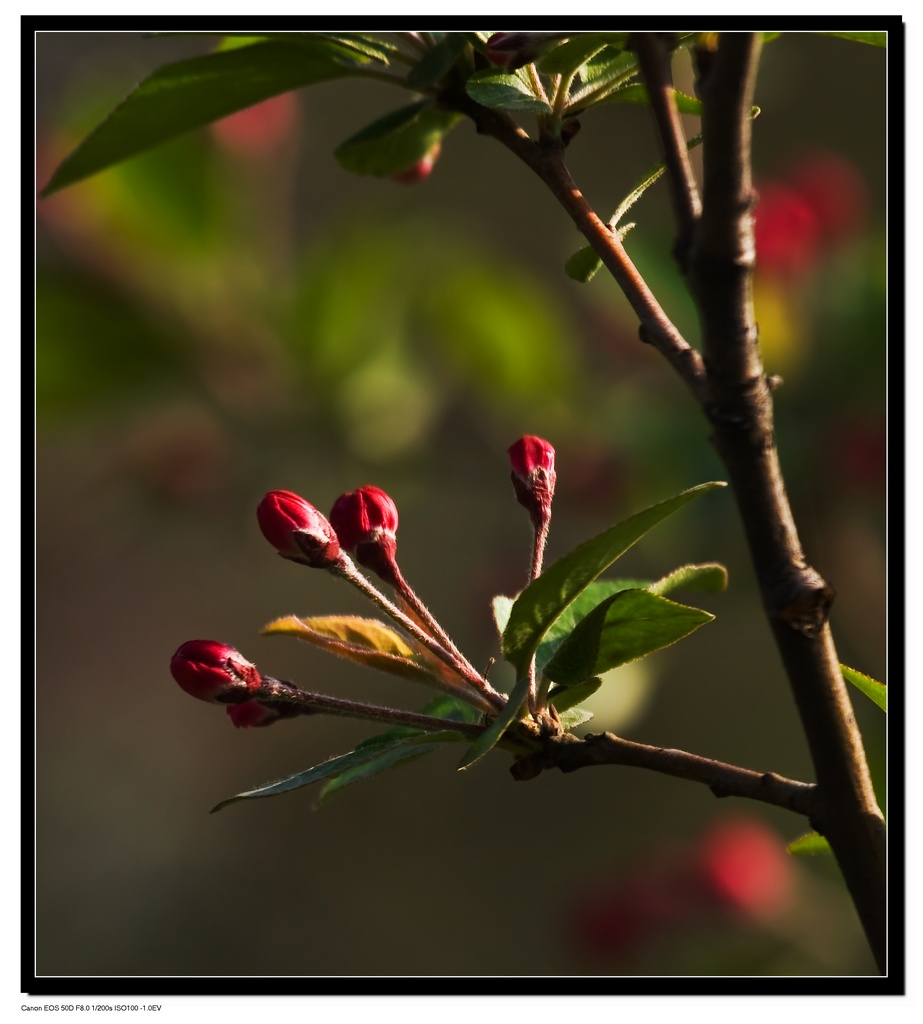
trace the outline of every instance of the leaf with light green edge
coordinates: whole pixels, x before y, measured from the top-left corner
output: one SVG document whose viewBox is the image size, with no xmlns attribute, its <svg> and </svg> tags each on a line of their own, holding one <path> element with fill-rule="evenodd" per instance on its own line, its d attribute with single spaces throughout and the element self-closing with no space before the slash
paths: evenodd
<svg viewBox="0 0 923 1024">
<path fill-rule="evenodd" d="M 467 80 L 466 89 L 469 96 L 477 102 L 493 109 L 527 111 L 548 114 L 552 112 L 549 104 L 533 95 L 526 83 L 518 75 L 496 70 L 487 69 L 475 73 Z"/>
<path fill-rule="evenodd" d="M 646 587 L 651 593 L 662 596 L 677 589 L 691 589 L 699 592 L 718 593 L 727 590 L 728 576 L 726 568 L 718 563 L 705 563 L 701 564 L 691 564 L 680 567 Z"/>
<path fill-rule="evenodd" d="M 338 77 L 362 73 L 361 68 L 324 48 L 310 48 L 273 42 L 266 42 L 168 64 L 148 77 L 97 126 L 57 168 L 41 193 L 42 198 L 191 130 L 200 127 L 279 94 Z"/>
<path fill-rule="evenodd" d="M 433 670 L 428 667 L 426 659 L 415 651 L 393 630 L 380 621 L 351 616 L 333 616 L 309 618 L 286 616 L 273 621 L 263 628 L 261 635 L 282 635 L 293 636 L 347 660 L 381 671 L 432 685 L 434 681 Z"/>
<path fill-rule="evenodd" d="M 329 780 L 323 789 L 318 800 L 318 805 L 325 803 L 331 796 L 348 786 L 372 777 L 386 770 L 426 754 L 451 742 L 458 742 L 464 739 L 462 734 L 448 730 L 444 733 L 430 734 L 431 743 L 423 742 L 410 746 L 404 744 L 387 747 L 379 753 L 378 748 L 392 740 L 402 740 L 408 737 L 420 735 L 421 731 L 408 727 L 394 727 L 377 736 L 369 738 L 357 746 L 356 751 L 372 746 L 376 747 L 376 756 L 371 760 L 353 767 Z M 479 713 L 470 706 L 447 696 L 439 696 L 420 709 L 418 713 L 474 724 L 480 719 Z"/>
<path fill-rule="evenodd" d="M 787 852 L 792 856 L 809 856 L 823 853 L 832 855 L 832 850 L 828 841 L 825 837 L 815 832 L 811 832 L 802 836 L 787 845 Z"/>
<path fill-rule="evenodd" d="M 593 719 L 595 716 L 594 712 L 578 707 L 572 707 L 560 714 L 559 720 L 566 733 Z"/>
<path fill-rule="evenodd" d="M 580 68 L 579 82 L 576 80 L 568 96 L 567 111 L 576 115 L 600 102 L 610 91 L 622 87 L 640 72 L 634 52 L 621 50 L 607 46 Z"/>
<path fill-rule="evenodd" d="M 231 804 L 250 799 L 274 796 L 325 780 L 373 760 L 392 747 L 407 747 L 431 743 L 438 737 L 443 737 L 443 733 L 420 733 L 414 735 L 384 740 L 374 736 L 372 740 L 379 739 L 378 743 L 367 741 L 368 745 L 330 759 L 307 770 L 244 791 L 222 801 L 213 807 L 212 814 Z"/>
<path fill-rule="evenodd" d="M 600 99 L 599 103 L 633 103 L 645 105 L 650 105 L 649 97 L 645 86 L 639 83 L 630 83 L 616 90 L 609 92 L 604 98 Z M 673 94 L 677 109 L 682 114 L 701 116 L 703 108 L 701 101 L 675 90 Z"/>
<path fill-rule="evenodd" d="M 491 605 L 493 618 L 499 634 L 502 635 L 508 621 L 511 610 L 515 599 L 507 596 L 497 595 L 492 600 Z"/>
<path fill-rule="evenodd" d="M 555 708 L 561 714 L 578 705 L 598 691 L 604 681 L 600 678 L 594 677 L 569 687 L 561 686 L 553 688 L 549 694 L 548 700 Z"/>
<path fill-rule="evenodd" d="M 627 212 L 641 197 L 665 172 L 665 163 L 660 163 L 638 180 L 632 190 L 622 201 L 608 222 L 610 228 L 616 232 L 620 242 L 634 224 L 619 227 L 620 222 Z M 565 262 L 565 271 L 568 277 L 582 283 L 588 283 L 602 267 L 602 261 L 592 247 L 586 245 L 575 253 Z M 687 140 L 687 150 L 691 151 L 703 142 L 703 135 L 699 134 Z"/>
<path fill-rule="evenodd" d="M 714 481 L 696 486 L 651 507 L 610 528 L 559 559 L 528 585 L 515 601 L 502 640 L 501 648 L 505 657 L 516 667 L 519 675 L 524 676 L 529 663 L 544 635 L 555 621 L 583 590 L 650 530 L 689 502 L 727 484 Z"/>
<path fill-rule="evenodd" d="M 460 115 L 437 110 L 429 100 L 422 100 L 394 111 L 372 123 L 335 149 L 334 156 L 343 168 L 355 174 L 388 178 L 407 169 L 428 154 L 431 150 L 460 119 Z"/>
<path fill-rule="evenodd" d="M 529 689 L 529 680 L 527 676 L 520 679 L 509 696 L 507 703 L 485 731 L 468 750 L 457 766 L 458 771 L 467 769 L 491 750 L 500 740 L 507 728 L 518 719 L 520 711 L 524 707 Z"/>
<path fill-rule="evenodd" d="M 462 33 L 449 33 L 442 41 L 424 54 L 405 79 L 405 83 L 408 88 L 418 91 L 423 91 L 443 78 L 452 68 L 467 44 L 467 40 Z"/>
<path fill-rule="evenodd" d="M 840 669 L 845 680 L 855 686 L 884 711 L 887 712 L 887 688 L 885 684 L 881 683 L 862 673 L 843 664 L 840 664 Z"/>
<path fill-rule="evenodd" d="M 544 675 L 560 685 L 573 685 L 671 645 L 715 618 L 711 613 L 673 602 L 644 590 L 628 590 L 619 592 L 603 602 L 580 622 L 561 644 L 544 670 Z"/>
<path fill-rule="evenodd" d="M 879 47 L 886 47 L 887 43 L 887 32 L 819 32 L 817 34 L 840 38 L 847 40 L 863 43 Z"/>
<path fill-rule="evenodd" d="M 563 41 L 539 59 L 537 66 L 542 73 L 550 75 L 569 75 L 574 73 L 608 44 L 607 34 L 597 33 L 585 33 Z"/>
</svg>

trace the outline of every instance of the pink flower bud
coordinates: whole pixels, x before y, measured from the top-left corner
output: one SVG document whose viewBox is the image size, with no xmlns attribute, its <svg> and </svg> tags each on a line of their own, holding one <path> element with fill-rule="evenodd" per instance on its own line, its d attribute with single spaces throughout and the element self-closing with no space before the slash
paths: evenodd
<svg viewBox="0 0 923 1024">
<path fill-rule="evenodd" d="M 227 712 L 234 726 L 239 728 L 267 726 L 282 717 L 276 709 L 264 705 L 255 699 L 251 699 L 237 705 L 228 707 Z"/>
<path fill-rule="evenodd" d="M 221 703 L 238 702 L 248 694 L 261 688 L 262 678 L 257 668 L 232 647 L 213 640 L 190 640 L 181 645 L 173 655 L 170 666 L 172 675 L 182 689 L 192 696 L 205 701 Z"/>
<path fill-rule="evenodd" d="M 392 176 L 392 180 L 404 184 L 416 184 L 429 177 L 441 152 L 441 143 L 437 141 L 431 149 L 421 158 L 413 164 Z"/>
<path fill-rule="evenodd" d="M 508 448 L 512 470 L 511 477 L 517 501 L 527 509 L 536 529 L 550 520 L 552 502 L 556 480 L 554 448 L 546 441 L 536 436 L 525 435 Z"/>
<path fill-rule="evenodd" d="M 283 557 L 313 567 L 330 567 L 338 561 L 340 554 L 340 544 L 332 526 L 320 512 L 301 497 L 291 492 L 279 490 L 266 493 L 257 510 L 257 516 L 261 532 Z"/>
<path fill-rule="evenodd" d="M 352 492 L 345 493 L 338 498 L 331 511 L 330 519 L 342 547 L 355 554 L 357 561 L 377 574 L 387 582 L 394 584 L 400 577 L 395 561 L 398 512 L 393 500 L 381 489 L 373 486 L 364 486 Z"/>
</svg>

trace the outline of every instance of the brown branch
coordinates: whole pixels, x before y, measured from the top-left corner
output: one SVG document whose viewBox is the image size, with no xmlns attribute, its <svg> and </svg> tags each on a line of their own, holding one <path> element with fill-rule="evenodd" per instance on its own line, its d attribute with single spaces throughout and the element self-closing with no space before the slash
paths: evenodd
<svg viewBox="0 0 923 1024">
<path fill-rule="evenodd" d="M 544 770 L 556 768 L 566 773 L 593 765 L 624 765 L 638 767 L 707 785 L 716 797 L 739 796 L 778 806 L 806 816 L 813 821 L 816 786 L 769 773 L 761 773 L 675 749 L 668 749 L 630 741 L 609 733 L 587 735 L 583 740 L 569 734 L 549 738 L 541 751 L 525 756 L 513 764 L 510 771 L 518 781 L 533 779 Z"/>
<path fill-rule="evenodd" d="M 641 74 L 648 94 L 661 142 L 677 227 L 677 237 L 674 247 L 674 255 L 680 267 L 685 269 L 694 228 L 701 211 L 701 203 L 684 132 L 676 104 L 669 45 L 664 35 L 657 33 L 639 33 L 631 36 L 630 43 L 638 57 Z"/>
<path fill-rule="evenodd" d="M 711 399 L 705 410 L 713 426 L 713 442 L 727 469 L 743 522 L 764 605 L 794 695 L 810 749 L 817 780 L 817 827 L 831 843 L 880 968 L 885 966 L 885 840 L 883 820 L 875 800 L 862 743 L 839 667 L 826 617 L 835 592 L 808 563 L 803 552 L 785 490 L 774 437 L 772 399 L 760 358 L 752 302 L 752 270 L 755 260 L 752 219 L 754 200 L 750 168 L 751 108 L 760 37 L 744 33 L 723 35 L 700 92 L 703 100 L 704 168 L 703 208 L 690 255 L 689 278 L 699 308 Z"/>
</svg>

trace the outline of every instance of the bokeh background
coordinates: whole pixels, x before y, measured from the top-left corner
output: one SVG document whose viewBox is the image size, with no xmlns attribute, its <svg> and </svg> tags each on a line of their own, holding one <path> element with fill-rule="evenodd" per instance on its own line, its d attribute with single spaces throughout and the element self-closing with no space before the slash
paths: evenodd
<svg viewBox="0 0 923 1024">
<path fill-rule="evenodd" d="M 292 639 L 259 637 L 260 627 L 281 615 L 368 611 L 346 586 L 276 558 L 257 531 L 253 510 L 267 489 L 294 489 L 325 510 L 341 492 L 371 482 L 391 493 L 401 510 L 400 558 L 405 574 L 477 665 L 498 653 L 488 599 L 520 590 L 529 559 L 529 525 L 509 486 L 506 447 L 523 432 L 547 436 L 559 451 L 550 559 L 640 508 L 723 473 L 694 402 L 656 353 L 639 343 L 628 305 L 604 274 L 581 286 L 561 271 L 581 239 L 541 185 L 496 144 L 463 123 L 448 139 L 430 178 L 414 186 L 347 175 L 331 151 L 368 122 L 404 102 L 404 93 L 364 82 L 336 81 L 283 97 L 153 151 L 37 204 L 37 972 L 46 975 L 851 975 L 875 970 L 831 859 L 788 859 L 784 845 L 806 830 L 792 814 L 738 801 L 717 802 L 704 787 L 633 769 L 605 768 L 514 783 L 501 753 L 460 774 L 452 748 L 345 791 L 318 810 L 314 789 L 207 813 L 220 798 L 351 749 L 370 727 L 331 718 L 236 732 L 221 709 L 189 700 L 169 677 L 168 658 L 184 639 L 209 636 L 233 644 L 268 672 L 332 694 L 414 708 L 429 697 L 412 684 L 336 662 Z M 885 672 L 885 51 L 819 36 L 791 33 L 765 46 L 757 92 L 755 170 L 759 180 L 757 310 L 767 370 L 785 378 L 777 394 L 777 437 L 807 555 L 838 591 L 832 619 L 842 661 L 883 680 Z M 731 496 L 722 491 L 687 507 L 623 557 L 618 574 L 657 578 L 685 561 L 722 561 L 731 575 L 726 594 L 690 597 L 718 619 L 680 644 L 616 672 L 596 697 L 594 729 L 810 780 L 810 761 L 759 603 Z M 160 63 L 209 51 L 210 38 L 43 32 L 37 35 L 37 185 L 109 108 Z M 604 217 L 659 158 L 647 110 L 611 106 L 589 112 L 567 158 L 577 183 Z M 670 261 L 669 197 L 659 183 L 636 206 L 627 247 L 671 316 L 695 340 L 695 315 Z M 883 799 L 884 717 L 857 692 L 853 702 Z M 691 93 L 690 68 L 681 57 L 677 83 Z"/>
</svg>

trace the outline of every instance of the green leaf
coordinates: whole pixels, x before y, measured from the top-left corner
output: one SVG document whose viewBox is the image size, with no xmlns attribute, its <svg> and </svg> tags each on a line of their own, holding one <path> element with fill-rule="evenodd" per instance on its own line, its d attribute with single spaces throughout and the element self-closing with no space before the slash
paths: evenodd
<svg viewBox="0 0 923 1024">
<path fill-rule="evenodd" d="M 560 721 L 565 731 L 569 731 L 589 721 L 595 717 L 594 712 L 576 707 L 572 707 L 559 715 Z"/>
<path fill-rule="evenodd" d="M 408 88 L 418 91 L 422 91 L 439 81 L 450 71 L 467 44 L 465 36 L 460 33 L 449 33 L 441 42 L 427 52 L 411 70 L 405 81 Z"/>
<path fill-rule="evenodd" d="M 665 172 L 665 163 L 660 163 L 638 180 L 631 192 L 620 203 L 609 222 L 610 228 L 617 231 L 620 242 L 634 224 L 619 227 L 622 219 L 628 211 L 641 197 Z M 582 283 L 588 283 L 602 267 L 602 262 L 593 248 L 586 246 L 576 252 L 564 263 L 567 276 Z M 703 142 L 703 136 L 699 134 L 687 140 L 687 150 L 691 150 Z"/>
<path fill-rule="evenodd" d="M 372 123 L 338 147 L 334 154 L 341 166 L 354 174 L 388 177 L 407 169 L 425 156 L 460 119 L 460 115 L 436 110 L 429 100 L 422 100 L 394 111 Z"/>
<path fill-rule="evenodd" d="M 390 740 L 399 740 L 419 734 L 419 730 L 406 727 L 396 727 L 364 741 L 357 746 L 357 751 L 374 746 L 376 750 L 375 757 L 371 760 L 356 766 L 329 780 L 321 792 L 317 805 L 322 804 L 345 787 L 375 776 L 384 771 L 431 752 L 451 742 L 463 740 L 462 734 L 449 731 L 429 735 L 433 743 L 422 742 L 412 745 L 402 744 L 380 748 Z M 473 723 L 479 720 L 480 714 L 470 706 L 447 696 L 439 696 L 420 709 L 420 713 L 463 722 Z"/>
<path fill-rule="evenodd" d="M 490 751 L 500 740 L 506 730 L 519 716 L 521 710 L 525 704 L 529 688 L 529 678 L 525 676 L 517 682 L 505 706 L 485 731 L 468 750 L 457 766 L 459 771 L 468 768 Z"/>
<path fill-rule="evenodd" d="M 588 33 L 572 37 L 562 42 L 539 59 L 537 67 L 545 75 L 569 75 L 574 73 L 591 58 L 605 47 L 608 42 L 607 34 L 599 33 Z"/>
<path fill-rule="evenodd" d="M 799 856 L 807 856 L 822 853 L 832 854 L 832 850 L 827 839 L 816 832 L 812 832 L 804 835 L 787 845 L 787 850 L 790 855 Z"/>
<path fill-rule="evenodd" d="M 368 741 L 368 746 L 362 746 L 348 753 L 335 757 L 309 769 L 237 794 L 220 802 L 212 809 L 213 813 L 229 805 L 243 800 L 273 796 L 309 785 L 330 778 L 356 766 L 364 764 L 379 756 L 387 749 L 399 746 L 408 747 L 421 744 L 431 743 L 435 737 L 442 737 L 444 733 L 419 733 L 418 735 L 383 741 L 378 736 L 379 744 Z"/>
<path fill-rule="evenodd" d="M 599 102 L 612 103 L 634 103 L 648 106 L 650 102 L 646 87 L 639 83 L 631 83 L 609 93 Z M 675 102 L 679 113 L 700 116 L 703 108 L 701 102 L 695 98 L 674 90 Z"/>
<path fill-rule="evenodd" d="M 301 87 L 356 72 L 356 65 L 326 50 L 267 42 L 164 65 L 147 78 L 58 166 L 42 193 L 44 197 L 194 128 L 198 128 L 274 96 Z"/>
<path fill-rule="evenodd" d="M 602 678 L 594 677 L 570 687 L 564 686 L 553 688 L 549 694 L 549 703 L 553 705 L 560 714 L 580 704 L 595 693 L 601 686 L 603 682 Z"/>
<path fill-rule="evenodd" d="M 494 109 L 509 110 L 524 110 L 547 114 L 551 113 L 551 107 L 532 93 L 524 80 L 518 75 L 496 70 L 488 69 L 474 73 L 466 82 L 466 90 L 471 98 L 483 105 Z"/>
<path fill-rule="evenodd" d="M 525 675 L 528 665 L 542 638 L 561 613 L 575 600 L 578 595 L 620 556 L 657 524 L 697 497 L 726 485 L 722 482 L 710 482 L 692 488 L 647 509 L 612 527 L 561 558 L 546 570 L 521 593 L 514 603 L 501 645 L 504 656 L 516 667 L 519 676 Z"/>
<path fill-rule="evenodd" d="M 887 43 L 887 32 L 820 32 L 819 34 L 867 44 L 879 47 L 886 47 Z"/>
<path fill-rule="evenodd" d="M 661 596 L 678 589 L 690 589 L 702 592 L 718 593 L 726 590 L 728 579 L 727 571 L 724 566 L 717 563 L 684 565 L 647 587 L 650 592 Z"/>
<path fill-rule="evenodd" d="M 380 621 L 345 615 L 308 618 L 286 616 L 273 621 L 263 628 L 262 635 L 285 635 L 294 636 L 340 657 L 377 670 L 431 684 L 433 680 L 433 674 L 423 656 L 419 654 L 395 631 Z"/>
<path fill-rule="evenodd" d="M 515 599 L 506 596 L 498 595 L 493 598 L 491 604 L 493 618 L 499 634 L 502 635 L 508 621 L 509 616 Z"/>
<path fill-rule="evenodd" d="M 887 688 L 885 684 L 881 683 L 862 673 L 843 664 L 839 665 L 845 680 L 855 686 L 884 711 L 887 712 Z"/>
<path fill-rule="evenodd" d="M 711 613 L 673 602 L 644 590 L 625 590 L 607 599 L 582 620 L 561 644 L 544 671 L 544 675 L 560 685 L 573 685 L 673 644 L 715 617 Z"/>
</svg>

